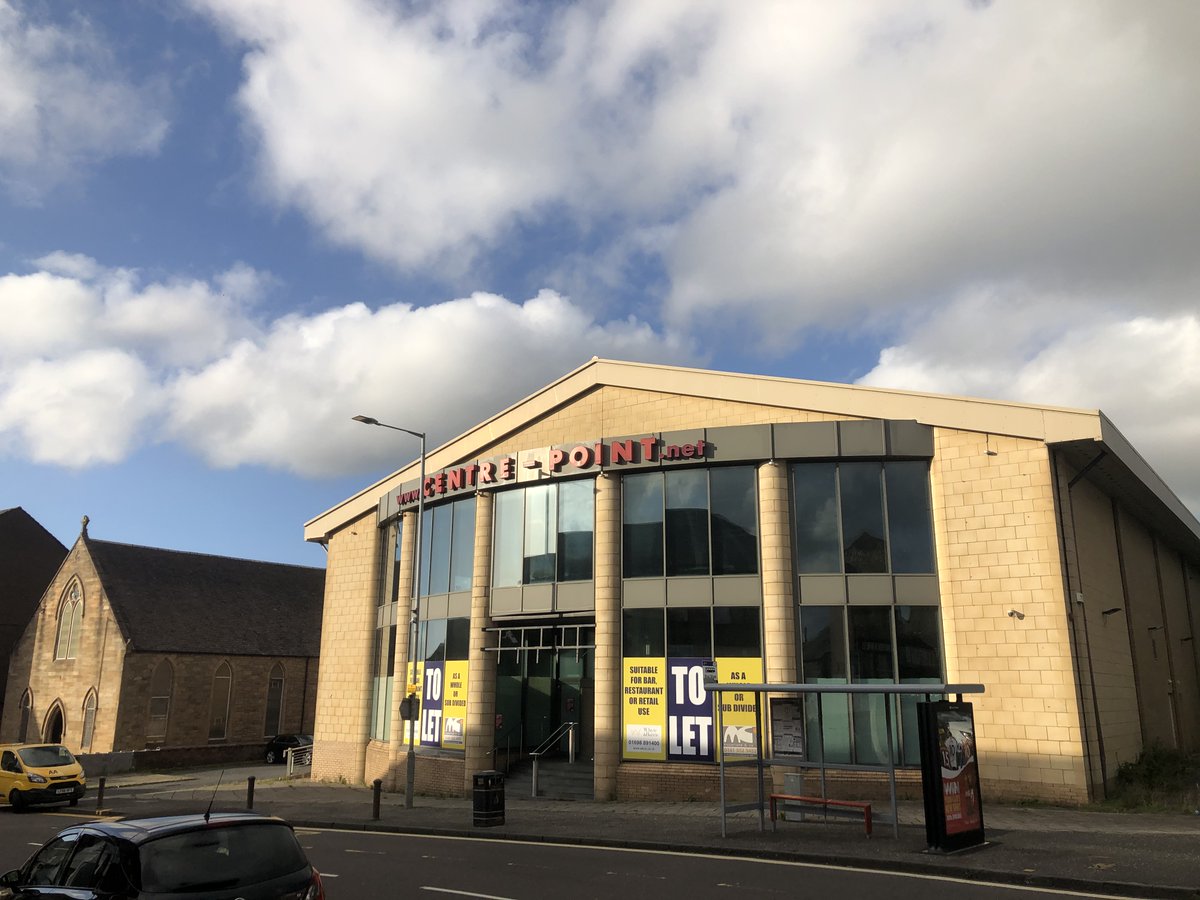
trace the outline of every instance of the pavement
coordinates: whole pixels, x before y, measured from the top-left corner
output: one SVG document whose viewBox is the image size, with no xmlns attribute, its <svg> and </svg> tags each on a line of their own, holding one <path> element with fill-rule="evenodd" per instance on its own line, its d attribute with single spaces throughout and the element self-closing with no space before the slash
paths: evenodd
<svg viewBox="0 0 1200 900">
<path fill-rule="evenodd" d="M 985 845 L 950 854 L 928 849 L 920 803 L 900 801 L 896 830 L 886 800 L 874 806 L 874 835 L 866 838 L 861 820 L 835 819 L 779 822 L 776 829 L 755 811 L 732 813 L 722 817 L 720 805 L 712 802 L 646 803 L 563 801 L 504 796 L 503 825 L 476 826 L 472 800 L 415 796 L 413 808 L 406 808 L 404 794 L 381 793 L 377 819 L 374 814 L 375 797 L 370 787 L 309 781 L 308 777 L 269 776 L 254 781 L 253 809 L 282 817 L 298 827 L 333 828 L 499 840 L 547 842 L 765 858 L 892 871 L 939 874 L 968 880 L 1070 890 L 1102 896 L 1200 900 L 1200 815 L 1125 813 L 1042 806 L 1006 806 L 984 802 Z M 198 772 L 160 775 L 121 774 L 106 779 L 103 812 L 116 815 L 143 815 L 182 810 L 245 809 L 250 798 L 247 778 L 215 786 Z M 94 779 L 79 809 L 83 813 L 97 800 Z"/>
</svg>

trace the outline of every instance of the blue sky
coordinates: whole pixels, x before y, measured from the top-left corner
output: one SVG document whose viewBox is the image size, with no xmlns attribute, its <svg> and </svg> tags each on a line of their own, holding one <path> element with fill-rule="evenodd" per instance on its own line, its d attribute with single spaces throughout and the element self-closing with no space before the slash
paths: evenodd
<svg viewBox="0 0 1200 900">
<path fill-rule="evenodd" d="M 321 566 L 324 551 L 302 541 L 302 523 L 415 456 L 415 441 L 349 421 L 358 412 L 428 433 L 434 445 L 596 356 L 1103 409 L 1192 510 L 1200 509 L 1200 303 L 1200 9 L 1189 3 L 794 2 L 687 0 L 564 3 L 277 0 L 0 1 L 0 507 L 22 506 L 69 546 L 85 513 L 95 538 Z"/>
</svg>

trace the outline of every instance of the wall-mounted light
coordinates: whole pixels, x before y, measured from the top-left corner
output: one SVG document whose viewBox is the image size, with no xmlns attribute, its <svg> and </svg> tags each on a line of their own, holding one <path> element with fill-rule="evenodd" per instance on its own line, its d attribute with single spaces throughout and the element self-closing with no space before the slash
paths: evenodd
<svg viewBox="0 0 1200 900">
<path fill-rule="evenodd" d="M 1101 615 L 1105 617 L 1118 613 L 1123 612 L 1123 608 L 1119 607 L 1112 607 L 1102 610 Z"/>
<path fill-rule="evenodd" d="M 1007 614 L 1010 618 L 1014 618 L 1018 620 L 1022 620 L 1025 618 L 1025 614 L 1023 612 L 1016 609 L 1008 609 Z"/>
</svg>

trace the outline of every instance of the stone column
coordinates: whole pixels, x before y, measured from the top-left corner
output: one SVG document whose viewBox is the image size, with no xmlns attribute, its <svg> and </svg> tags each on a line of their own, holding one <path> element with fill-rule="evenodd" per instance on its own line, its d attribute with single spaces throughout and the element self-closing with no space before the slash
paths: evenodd
<svg viewBox="0 0 1200 900">
<path fill-rule="evenodd" d="M 615 800 L 617 793 L 617 773 L 621 758 L 622 737 L 621 726 L 622 649 L 621 644 L 621 482 L 616 476 L 601 476 L 595 480 L 595 564 L 594 568 L 596 639 L 594 667 L 594 796 L 596 800 Z"/>
<path fill-rule="evenodd" d="M 464 796 L 470 797 L 473 786 L 472 777 L 476 772 L 493 769 L 492 754 L 495 732 L 497 654 L 485 651 L 485 646 L 496 644 L 496 634 L 483 630 L 492 624 L 490 613 L 490 591 L 492 572 L 492 534 L 494 495 L 489 492 L 480 492 L 476 499 L 474 554 L 470 630 L 467 716 L 465 742 Z"/>
<path fill-rule="evenodd" d="M 784 463 L 768 463 L 758 466 L 758 476 L 760 514 L 764 632 L 766 644 L 764 648 L 764 673 L 767 683 L 792 683 L 798 680 L 796 649 L 796 625 L 787 469 Z"/>
</svg>

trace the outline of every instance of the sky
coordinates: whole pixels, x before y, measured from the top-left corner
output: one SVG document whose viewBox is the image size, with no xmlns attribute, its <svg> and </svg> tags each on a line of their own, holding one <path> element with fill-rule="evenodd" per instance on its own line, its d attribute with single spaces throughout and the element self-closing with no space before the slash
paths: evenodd
<svg viewBox="0 0 1200 900">
<path fill-rule="evenodd" d="M 1200 504 L 1200 53 L 1200 5 L 1184 0 L 1003 1 L 622 0 L 573 3 L 490 0 L 0 0 L 0 508 L 21 506 L 69 547 L 87 514 L 93 538 L 320 567 L 324 550 L 303 540 L 303 523 L 416 457 L 415 439 L 350 421 L 357 413 L 428 434 L 431 449 L 596 356 L 1103 410 L 1194 513 Z"/>
</svg>

